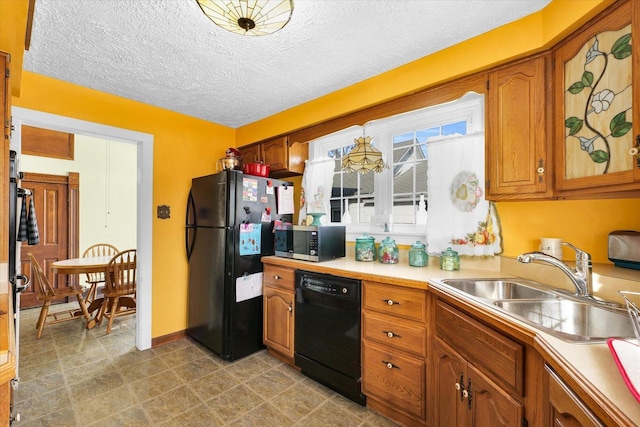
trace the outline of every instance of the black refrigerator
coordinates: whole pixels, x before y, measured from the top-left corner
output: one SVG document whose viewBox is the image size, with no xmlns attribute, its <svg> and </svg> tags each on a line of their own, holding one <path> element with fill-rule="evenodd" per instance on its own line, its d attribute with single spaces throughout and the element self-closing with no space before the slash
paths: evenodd
<svg viewBox="0 0 640 427">
<path fill-rule="evenodd" d="M 262 339 L 263 312 L 262 291 L 254 279 L 263 271 L 261 257 L 274 254 L 274 238 L 273 227 L 276 220 L 291 221 L 291 215 L 279 215 L 277 203 L 279 193 L 284 207 L 286 195 L 292 196 L 287 200 L 292 201 L 293 187 L 290 182 L 248 175 L 236 170 L 227 170 L 216 174 L 193 179 L 187 205 L 186 226 L 186 249 L 189 267 L 188 292 L 188 321 L 187 334 L 226 360 L 235 360 L 253 353 L 263 348 Z"/>
</svg>

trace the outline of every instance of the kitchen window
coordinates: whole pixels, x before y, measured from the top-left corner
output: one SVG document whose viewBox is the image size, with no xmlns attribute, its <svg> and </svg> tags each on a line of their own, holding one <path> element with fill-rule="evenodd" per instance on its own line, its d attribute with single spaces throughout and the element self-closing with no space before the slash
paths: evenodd
<svg viewBox="0 0 640 427">
<path fill-rule="evenodd" d="M 376 235 L 393 232 L 394 237 L 405 235 L 409 236 L 404 243 L 414 243 L 416 235 L 425 234 L 425 226 L 418 213 L 421 195 L 428 210 L 427 176 L 428 162 L 427 144 L 432 140 L 456 134 L 464 135 L 484 131 L 483 96 L 475 93 L 470 93 L 458 100 L 370 122 L 362 126 L 354 126 L 310 142 L 310 160 L 333 159 L 333 179 L 328 219 L 332 223 L 347 222 L 347 230 L 350 241 L 364 232 Z M 354 140 L 364 135 L 372 137 L 374 146 L 382 151 L 384 161 L 390 167 L 379 173 L 347 173 L 341 170 L 342 157 L 355 147 Z"/>
</svg>

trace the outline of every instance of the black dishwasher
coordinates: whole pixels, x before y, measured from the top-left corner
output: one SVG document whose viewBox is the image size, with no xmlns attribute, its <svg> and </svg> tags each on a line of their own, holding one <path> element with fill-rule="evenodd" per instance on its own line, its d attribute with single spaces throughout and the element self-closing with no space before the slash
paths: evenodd
<svg viewBox="0 0 640 427">
<path fill-rule="evenodd" d="M 366 405 L 365 397 L 361 392 L 361 282 L 358 280 L 298 270 L 296 274 L 295 339 L 295 363 L 301 370 L 303 374 L 319 382 L 361 405 Z"/>
</svg>

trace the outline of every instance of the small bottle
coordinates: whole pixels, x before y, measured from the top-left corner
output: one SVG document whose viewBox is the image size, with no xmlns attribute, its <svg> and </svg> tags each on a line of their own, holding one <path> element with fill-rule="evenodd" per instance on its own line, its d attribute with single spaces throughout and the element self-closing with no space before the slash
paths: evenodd
<svg viewBox="0 0 640 427">
<path fill-rule="evenodd" d="M 416 224 L 425 224 L 427 223 L 427 219 L 426 202 L 425 203 L 424 195 L 420 195 L 420 198 L 418 207 L 416 213 Z"/>
<path fill-rule="evenodd" d="M 423 267 L 428 264 L 428 255 L 425 250 L 425 245 L 420 242 L 421 241 L 416 241 L 416 243 L 412 245 L 409 254 L 409 266 Z"/>
<path fill-rule="evenodd" d="M 352 221 L 351 216 L 349 210 L 348 201 L 346 198 L 344 201 L 344 212 L 341 219 L 341 223 L 346 224 L 350 224 Z"/>
<path fill-rule="evenodd" d="M 361 237 L 356 237 L 355 252 L 355 261 L 375 261 L 376 255 L 375 241 L 374 237 L 370 236 L 365 232 Z"/>
<path fill-rule="evenodd" d="M 442 270 L 451 271 L 460 270 L 460 259 L 458 253 L 448 246 L 447 250 L 443 251 L 440 258 L 440 267 Z"/>
<path fill-rule="evenodd" d="M 399 254 L 397 246 L 394 240 L 387 236 L 381 243 L 379 249 L 378 258 L 380 263 L 394 264 L 398 262 L 399 258 Z"/>
</svg>

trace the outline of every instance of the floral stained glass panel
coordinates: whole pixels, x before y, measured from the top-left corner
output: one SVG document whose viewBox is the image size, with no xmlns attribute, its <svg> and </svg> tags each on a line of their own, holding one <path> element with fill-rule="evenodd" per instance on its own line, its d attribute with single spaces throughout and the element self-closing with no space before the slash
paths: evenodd
<svg viewBox="0 0 640 427">
<path fill-rule="evenodd" d="M 632 157 L 627 154 L 629 147 L 633 146 L 632 121 L 632 69 L 631 24 L 618 31 L 608 31 L 600 33 L 589 40 L 574 57 L 565 63 L 564 84 L 565 114 L 564 118 L 565 134 L 565 179 L 572 179 L 626 171 L 633 169 Z"/>
</svg>

